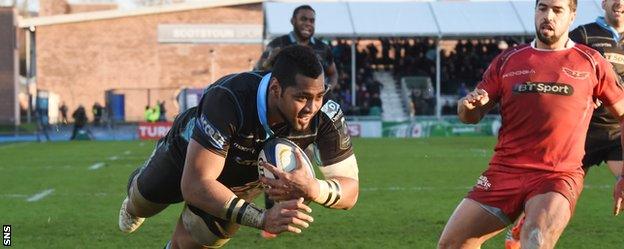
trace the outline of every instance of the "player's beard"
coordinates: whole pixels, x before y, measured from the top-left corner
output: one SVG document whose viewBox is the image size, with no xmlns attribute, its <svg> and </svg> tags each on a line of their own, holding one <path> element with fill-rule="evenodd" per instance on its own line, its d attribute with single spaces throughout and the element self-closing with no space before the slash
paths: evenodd
<svg viewBox="0 0 624 249">
<path fill-rule="evenodd" d="M 543 43 L 547 45 L 551 45 L 557 42 L 558 42 L 561 37 L 561 35 L 557 35 L 554 29 L 553 30 L 553 35 L 549 37 L 547 37 L 543 34 L 541 32 L 541 28 L 542 30 L 543 23 L 538 26 L 536 26 L 536 30 L 537 38 Z"/>
<path fill-rule="evenodd" d="M 306 130 L 309 126 L 309 122 L 308 124 L 304 126 L 300 126 L 297 121 L 297 119 L 290 119 L 278 106 L 277 111 L 277 112 L 284 121 L 293 129 L 297 131 L 302 131 Z"/>
<path fill-rule="evenodd" d="M 302 40 L 310 39 L 311 36 L 313 36 L 313 33 L 309 34 L 311 35 L 306 35 L 302 34 L 301 30 L 299 28 L 295 28 L 294 30 L 296 34 L 298 37 L 304 39 Z"/>
</svg>

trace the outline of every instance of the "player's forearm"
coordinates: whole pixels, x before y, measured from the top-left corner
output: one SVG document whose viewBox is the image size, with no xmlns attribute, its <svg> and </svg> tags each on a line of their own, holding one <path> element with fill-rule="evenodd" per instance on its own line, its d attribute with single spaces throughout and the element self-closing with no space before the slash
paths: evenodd
<svg viewBox="0 0 624 249">
<path fill-rule="evenodd" d="M 226 219 L 225 214 L 223 211 L 226 204 L 234 194 L 231 190 L 216 180 L 211 179 L 201 180 L 187 180 L 182 178 L 181 188 L 184 201 L 210 214 L 223 219 Z"/>
<path fill-rule="evenodd" d="M 483 107 L 476 107 L 472 109 L 469 109 L 462 103 L 463 99 L 458 100 L 458 116 L 460 120 L 464 123 L 471 124 L 477 124 L 483 118 L 484 114 Z"/>
<path fill-rule="evenodd" d="M 354 207 L 357 201 L 359 194 L 359 182 L 354 179 L 343 177 L 334 177 L 330 179 L 339 181 L 340 187 L 340 199 L 333 205 L 328 208 L 335 209 L 342 209 L 346 210 L 350 209 Z"/>
</svg>

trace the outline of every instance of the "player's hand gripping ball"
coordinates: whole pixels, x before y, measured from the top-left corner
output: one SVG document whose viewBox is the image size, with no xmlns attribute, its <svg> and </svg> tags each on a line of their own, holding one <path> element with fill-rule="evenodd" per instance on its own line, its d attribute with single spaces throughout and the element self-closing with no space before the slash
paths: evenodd
<svg viewBox="0 0 624 249">
<path fill-rule="evenodd" d="M 258 162 L 262 161 L 272 165 L 280 169 L 285 172 L 291 172 L 297 168 L 297 160 L 295 150 L 299 151 L 302 158 L 302 167 L 306 169 L 311 176 L 315 177 L 314 169 L 311 162 L 302 149 L 293 142 L 287 139 L 281 138 L 274 138 L 265 142 L 264 146 L 258 157 Z M 270 171 L 266 170 L 262 167 L 258 167 L 259 176 L 274 179 L 276 178 Z"/>
</svg>

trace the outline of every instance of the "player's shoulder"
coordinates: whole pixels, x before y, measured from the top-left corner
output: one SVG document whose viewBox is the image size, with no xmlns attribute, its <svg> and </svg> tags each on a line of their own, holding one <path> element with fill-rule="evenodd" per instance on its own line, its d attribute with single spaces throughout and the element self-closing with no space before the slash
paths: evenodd
<svg viewBox="0 0 624 249">
<path fill-rule="evenodd" d="M 585 44 L 579 43 L 575 43 L 575 44 L 574 48 L 580 52 L 584 55 L 588 57 L 590 57 L 594 60 L 599 60 L 604 59 L 600 52 L 593 48 Z"/>
<path fill-rule="evenodd" d="M 332 100 L 329 100 L 321 107 L 320 112 L 321 117 L 333 123 L 336 122 L 340 121 L 344 116 L 344 115 L 340 106 L 338 103 Z"/>
<path fill-rule="evenodd" d="M 312 37 L 313 45 L 318 48 L 325 49 L 331 49 L 328 43 L 327 44 L 324 40 L 314 37 Z"/>
<path fill-rule="evenodd" d="M 252 71 L 248 72 L 245 72 L 227 75 L 218 80 L 214 83 L 209 88 L 223 89 L 233 91 L 250 90 L 255 91 L 257 88 L 259 83 L 264 75 L 265 75 L 269 72 L 263 71 Z"/>
<path fill-rule="evenodd" d="M 587 34 L 585 35 L 593 34 L 598 32 L 605 31 L 598 23 L 594 22 L 590 22 L 590 23 L 583 24 L 578 26 L 571 31 L 570 30 L 571 33 L 576 32 L 584 32 Z"/>
<path fill-rule="evenodd" d="M 283 35 L 275 38 L 268 43 L 268 46 L 273 48 L 282 47 L 288 44 L 285 41 L 289 40 L 289 36 L 287 35 Z"/>
<path fill-rule="evenodd" d="M 502 67 L 505 61 L 507 61 L 512 57 L 520 55 L 522 51 L 527 51 L 527 48 L 530 48 L 530 44 L 522 44 L 515 46 L 511 47 L 504 50 L 494 59 L 493 63 L 498 63 L 498 67 Z"/>
</svg>

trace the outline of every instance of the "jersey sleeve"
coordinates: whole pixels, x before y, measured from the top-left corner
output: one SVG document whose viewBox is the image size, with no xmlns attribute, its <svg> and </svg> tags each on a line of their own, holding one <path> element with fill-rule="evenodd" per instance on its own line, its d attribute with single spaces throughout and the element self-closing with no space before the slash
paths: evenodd
<svg viewBox="0 0 624 249">
<path fill-rule="evenodd" d="M 321 160 L 322 166 L 332 165 L 346 159 L 353 154 L 352 146 L 347 124 L 344 116 L 339 104 L 329 99 L 322 107 L 320 112 L 320 125 L 316 139 L 316 143 L 318 148 Z"/>
<path fill-rule="evenodd" d="M 569 38 L 573 41 L 577 43 L 587 44 L 586 35 L 583 27 L 582 26 L 578 26 L 573 30 L 569 32 Z"/>
<path fill-rule="evenodd" d="M 499 102 L 502 92 L 501 90 L 502 88 L 500 73 L 501 66 L 503 59 L 504 52 L 495 57 L 494 59 L 490 64 L 484 73 L 481 82 L 475 87 L 484 90 L 488 93 L 488 96 L 492 101 Z"/>
<path fill-rule="evenodd" d="M 235 134 L 241 120 L 240 115 L 242 115 L 238 109 L 235 98 L 229 90 L 217 86 L 209 88 L 203 96 L 197 111 L 197 115 L 195 119 L 195 126 L 193 132 L 192 138 L 205 148 L 213 152 L 225 157 L 227 153 L 232 136 Z"/>
<path fill-rule="evenodd" d="M 624 98 L 624 90 L 619 80 L 619 76 L 617 76 L 611 64 L 602 57 L 600 56 L 595 56 L 597 63 L 596 67 L 597 84 L 595 85 L 593 95 L 602 101 L 606 106 L 610 106 L 616 103 Z"/>
</svg>

